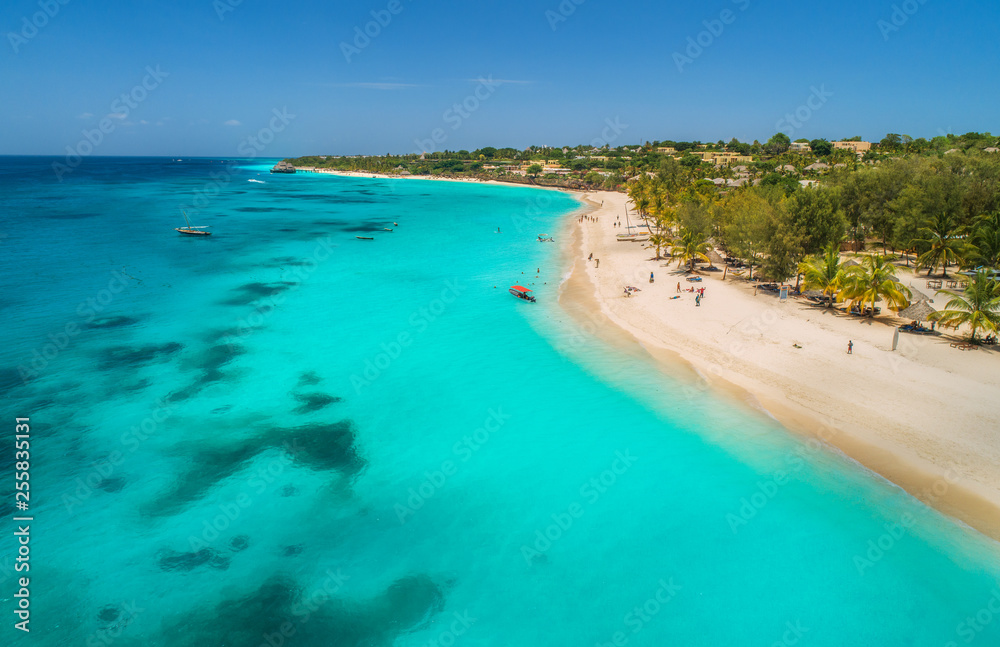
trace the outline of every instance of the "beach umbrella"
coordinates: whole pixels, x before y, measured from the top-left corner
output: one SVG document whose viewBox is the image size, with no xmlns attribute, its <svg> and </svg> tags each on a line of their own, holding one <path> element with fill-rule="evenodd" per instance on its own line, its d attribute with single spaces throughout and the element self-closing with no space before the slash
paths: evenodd
<svg viewBox="0 0 1000 647">
<path fill-rule="evenodd" d="M 933 299 L 919 290 L 909 285 L 909 289 L 911 293 L 911 303 L 915 303 L 921 301 L 925 301 L 929 303 L 933 303 L 935 301 Z"/>
<path fill-rule="evenodd" d="M 712 247 L 707 254 L 710 262 L 710 266 L 714 267 L 717 263 L 723 265 L 725 264 L 725 261 L 721 255 Z"/>
<path fill-rule="evenodd" d="M 914 320 L 919 322 L 927 319 L 932 313 L 937 311 L 925 301 L 912 302 L 911 305 L 897 313 L 900 318 Z"/>
</svg>

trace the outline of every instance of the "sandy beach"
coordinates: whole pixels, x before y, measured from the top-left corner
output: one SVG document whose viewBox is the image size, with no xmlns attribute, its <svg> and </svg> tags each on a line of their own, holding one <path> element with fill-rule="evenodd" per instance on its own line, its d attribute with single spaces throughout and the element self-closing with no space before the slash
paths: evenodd
<svg viewBox="0 0 1000 647">
<path fill-rule="evenodd" d="M 1000 353 L 987 347 L 964 353 L 949 345 L 958 338 L 952 333 L 930 337 L 900 334 L 897 351 L 892 350 L 894 324 L 903 323 L 890 315 L 872 321 L 817 306 L 794 297 L 781 302 L 776 295 L 762 291 L 756 294 L 750 282 L 717 272 L 701 272 L 702 283 L 689 283 L 675 261 L 654 260 L 655 251 L 645 243 L 619 242 L 614 237 L 625 229 L 612 226 L 619 215 L 624 224 L 627 195 L 599 191 L 581 195 L 593 220 L 574 215 L 568 227 L 572 272 L 562 288 L 561 301 L 578 309 L 599 308 L 609 321 L 634 336 L 658 361 L 676 365 L 680 359 L 698 371 L 713 387 L 733 391 L 795 432 L 820 439 L 932 506 L 1000 540 L 1000 424 L 996 396 L 1000 391 Z M 921 280 L 901 271 L 901 281 L 933 296 Z M 677 292 L 678 281 L 681 289 L 705 287 L 705 296 L 697 307 L 694 292 Z M 628 299 L 623 294 L 627 284 L 642 290 Z M 943 293 L 933 304 L 942 309 L 947 299 Z M 853 342 L 853 354 L 847 354 L 848 341 Z M 649 284 L 650 272 L 655 272 L 655 283 Z M 586 260 L 590 254 L 601 263 Z"/>
<path fill-rule="evenodd" d="M 1000 541 L 1000 415 L 995 398 L 1000 391 L 1000 352 L 989 347 L 963 353 L 949 344 L 961 338 L 953 332 L 932 336 L 900 334 L 896 351 L 892 350 L 894 326 L 905 322 L 886 314 L 874 320 L 854 317 L 795 298 L 784 301 L 731 274 L 723 280 L 723 272 L 698 271 L 703 281 L 691 283 L 676 261 L 655 260 L 655 250 L 646 243 L 618 242 L 615 237 L 626 229 L 613 226 L 619 216 L 624 226 L 628 197 L 620 192 L 574 192 L 587 206 L 569 216 L 563 234 L 565 262 L 572 269 L 562 286 L 560 300 L 569 312 L 592 318 L 598 310 L 612 331 L 605 331 L 605 340 L 620 339 L 623 330 L 668 372 L 692 371 L 691 377 L 748 403 L 795 433 L 821 440 L 935 508 Z M 303 169 L 326 174 L 355 177 L 484 183 L 483 180 Z M 903 270 L 899 275 L 904 284 L 935 297 L 923 280 Z M 693 288 L 705 288 L 704 297 L 696 307 Z M 641 288 L 632 297 L 624 297 L 625 285 Z M 940 310 L 948 299 L 943 293 L 933 304 Z"/>
<path fill-rule="evenodd" d="M 302 167 L 295 167 L 298 172 L 314 173 L 346 177 L 390 179 L 405 180 L 445 181 L 469 183 L 490 184 L 503 184 L 503 183 L 491 180 L 484 180 L 476 178 L 447 178 L 438 176 L 426 175 L 394 175 L 363 171 L 346 171 L 324 168 Z"/>
</svg>

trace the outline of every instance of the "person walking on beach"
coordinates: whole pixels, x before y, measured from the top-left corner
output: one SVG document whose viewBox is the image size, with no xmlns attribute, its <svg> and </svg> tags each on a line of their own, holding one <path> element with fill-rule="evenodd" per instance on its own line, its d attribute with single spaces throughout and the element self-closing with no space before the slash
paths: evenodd
<svg viewBox="0 0 1000 647">
<path fill-rule="evenodd" d="M 595 259 L 595 268 L 598 268 L 600 260 L 599 259 Z"/>
<path fill-rule="evenodd" d="M 847 351 L 848 354 L 852 354 L 853 348 L 853 341 L 849 340 L 848 344 Z"/>
<path fill-rule="evenodd" d="M 588 260 L 593 260 L 593 253 L 590 253 L 589 258 L 588 256 Z"/>
<path fill-rule="evenodd" d="M 655 282 L 654 281 L 654 274 L 651 270 L 649 281 L 651 283 Z"/>
<path fill-rule="evenodd" d="M 681 293 L 681 284 L 679 281 L 677 284 L 676 292 L 679 294 Z"/>
<path fill-rule="evenodd" d="M 695 298 L 696 304 L 696 306 L 700 306 L 701 295 L 699 294 L 697 294 Z"/>
</svg>

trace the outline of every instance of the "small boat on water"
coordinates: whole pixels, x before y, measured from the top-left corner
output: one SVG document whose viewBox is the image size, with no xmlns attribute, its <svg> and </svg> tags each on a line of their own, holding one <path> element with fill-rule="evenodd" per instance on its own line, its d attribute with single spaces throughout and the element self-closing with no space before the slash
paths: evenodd
<svg viewBox="0 0 1000 647">
<path fill-rule="evenodd" d="M 181 211 L 186 222 L 186 227 L 179 228 L 175 228 L 176 231 L 184 235 L 203 236 L 208 236 L 212 235 L 211 232 L 203 231 L 210 226 L 192 226 L 185 212 Z"/>
<path fill-rule="evenodd" d="M 383 231 L 391 232 L 395 231 L 393 229 L 389 228 L 383 228 Z"/>
<path fill-rule="evenodd" d="M 509 290 L 510 294 L 520 299 L 531 302 L 536 302 L 536 298 L 528 294 L 533 291 L 520 285 L 510 286 Z"/>
<path fill-rule="evenodd" d="M 539 234 L 537 238 L 538 242 L 554 242 L 554 238 L 547 234 Z"/>
<path fill-rule="evenodd" d="M 370 237 L 356 236 L 357 239 L 362 240 L 374 240 L 374 237 Z"/>
</svg>

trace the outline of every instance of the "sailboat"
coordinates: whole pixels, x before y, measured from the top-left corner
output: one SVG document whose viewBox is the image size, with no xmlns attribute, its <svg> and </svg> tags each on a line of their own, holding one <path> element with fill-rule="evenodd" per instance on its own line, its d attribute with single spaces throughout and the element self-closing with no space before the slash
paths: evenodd
<svg viewBox="0 0 1000 647">
<path fill-rule="evenodd" d="M 183 215 L 187 226 L 180 228 L 175 228 L 176 231 L 184 235 L 205 236 L 210 236 L 212 232 L 202 231 L 210 226 L 192 226 L 185 212 L 182 210 Z"/>
<path fill-rule="evenodd" d="M 631 233 L 632 228 L 638 229 L 638 226 L 635 227 L 631 226 L 628 214 L 628 209 L 626 204 L 626 219 L 627 225 L 626 229 L 628 233 L 622 234 L 617 234 L 616 239 L 620 242 L 644 242 L 649 240 L 649 235 L 641 233 Z"/>
</svg>

